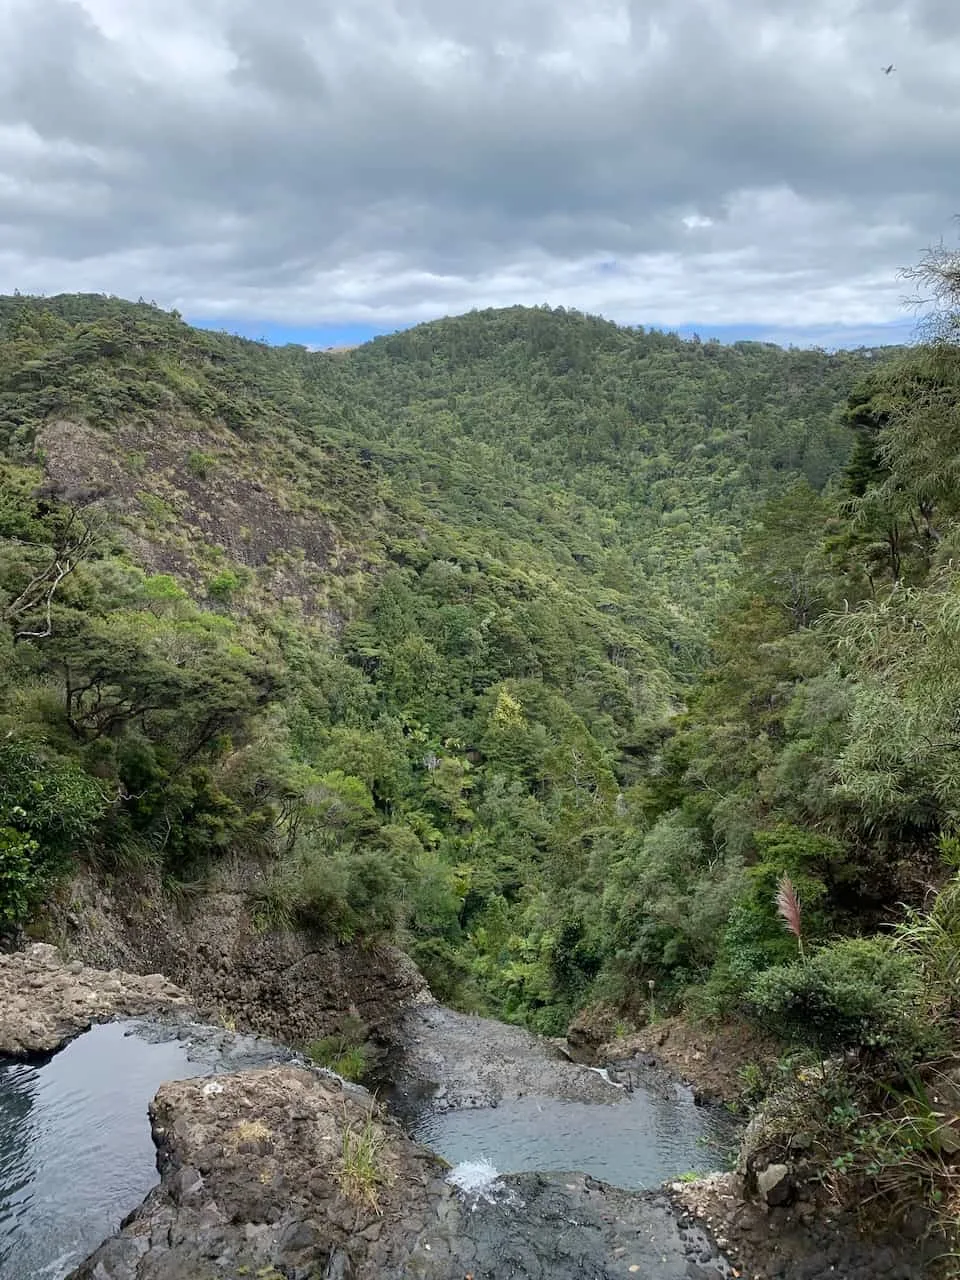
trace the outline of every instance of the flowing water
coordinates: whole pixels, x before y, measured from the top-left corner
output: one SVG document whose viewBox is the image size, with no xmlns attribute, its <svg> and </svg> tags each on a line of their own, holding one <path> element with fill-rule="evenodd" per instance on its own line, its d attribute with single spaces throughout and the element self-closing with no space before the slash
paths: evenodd
<svg viewBox="0 0 960 1280">
<path fill-rule="evenodd" d="M 132 1021 L 94 1027 L 51 1058 L 33 1063 L 0 1059 L 0 1280 L 60 1280 L 112 1233 L 157 1182 L 156 1155 L 146 1110 L 162 1082 L 244 1066 L 258 1066 L 290 1055 L 254 1038 L 227 1036 L 213 1028 L 167 1028 Z"/>
<path fill-rule="evenodd" d="M 134 1210 L 158 1179 L 147 1109 L 161 1082 L 297 1059 L 293 1053 L 269 1042 L 194 1025 L 167 1027 L 140 1021 L 96 1026 L 50 1058 L 30 1063 L 0 1059 L 0 1280 L 61 1280 Z M 497 1105 L 449 1106 L 430 1084 L 411 1107 L 400 1109 L 412 1134 L 460 1169 L 458 1185 L 483 1199 L 493 1199 L 498 1174 L 531 1172 L 582 1172 L 627 1189 L 650 1188 L 690 1170 L 707 1170 L 721 1166 L 735 1139 L 732 1123 L 724 1113 L 694 1106 L 690 1093 L 658 1077 L 643 1082 L 628 1095 L 603 1084 L 604 1101 L 534 1096 L 506 1097 Z M 556 1065 L 535 1038 L 499 1024 L 482 1024 L 486 1041 L 477 1042 L 477 1022 L 441 1009 L 428 1028 L 460 1068 L 472 1071 L 465 1042 L 472 1042 L 474 1058 L 486 1067 L 502 1053 L 506 1070 L 516 1072 L 518 1062 L 532 1079 L 572 1081 L 582 1069 Z M 421 1048 L 433 1045 L 420 1035 Z"/>
</svg>

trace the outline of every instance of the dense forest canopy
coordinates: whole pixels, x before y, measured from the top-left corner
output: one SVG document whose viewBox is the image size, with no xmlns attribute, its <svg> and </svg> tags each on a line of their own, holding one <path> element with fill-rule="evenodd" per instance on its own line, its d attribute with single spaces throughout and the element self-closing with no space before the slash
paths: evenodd
<svg viewBox="0 0 960 1280">
<path fill-rule="evenodd" d="M 158 866 L 172 882 L 203 875 L 217 858 L 240 851 L 264 862 L 256 904 L 266 927 L 296 920 L 346 936 L 397 930 L 442 995 L 557 1030 L 597 985 L 623 990 L 648 969 L 679 987 L 707 964 L 716 918 L 737 895 L 752 835 L 719 866 L 701 827 L 669 809 L 675 715 L 705 664 L 712 621 L 730 592 L 744 534 L 767 499 L 798 507 L 795 554 L 807 551 L 807 518 L 848 459 L 854 439 L 841 407 L 857 380 L 893 357 L 889 350 L 837 353 L 693 342 L 560 310 L 516 308 L 437 322 L 338 356 L 265 346 L 195 329 L 151 306 L 95 296 L 0 300 L 0 442 L 5 450 L 0 569 L 4 623 L 1 912 L 11 925 L 27 918 L 59 872 L 80 854 L 121 866 Z M 682 903 L 692 877 L 723 883 L 699 925 Z M 636 868 L 664 840 L 666 874 Z M 638 901 L 641 884 L 676 900 Z"/>
<path fill-rule="evenodd" d="M 665 940 L 643 964 L 685 974 L 697 951 L 644 906 L 643 928 L 599 918 L 646 831 L 664 785 L 659 747 L 685 688 L 703 666 L 712 611 L 727 596 L 742 538 L 761 501 L 780 501 L 775 534 L 804 560 L 818 496 L 849 455 L 853 435 L 840 407 L 857 379 L 890 354 L 783 351 L 770 345 L 685 342 L 562 311 L 515 309 L 438 322 L 334 358 L 196 331 L 152 307 L 93 297 L 3 300 L 0 411 L 7 453 L 6 588 L 11 650 L 8 751 L 69 771 L 86 797 L 90 840 L 102 856 L 158 858 L 171 876 L 196 875 L 210 854 L 246 843 L 278 861 L 267 908 L 345 930 L 401 926 L 437 984 L 558 1027 L 604 968 L 631 969 L 651 928 Z M 39 844 L 20 858 L 20 912 L 30 897 L 32 872 L 57 856 L 54 832 L 9 826 L 9 845 Z M 671 814 L 669 835 L 683 880 L 699 865 L 701 833 Z M 724 833 L 724 849 L 742 860 L 754 838 Z M 600 943 L 627 928 L 629 947 L 607 955 Z M 237 518 L 214 525 L 214 509 L 225 494 Z M 328 904 L 311 901 L 311 884 L 333 884 Z"/>
<path fill-rule="evenodd" d="M 0 299 L 0 926 L 27 926 L 79 858 L 121 875 L 160 874 L 170 888 L 201 882 L 227 857 L 249 866 L 250 906 L 261 928 L 308 927 L 343 938 L 396 937 L 418 961 L 440 998 L 559 1033 L 581 1005 L 605 1003 L 629 1019 L 672 1005 L 704 1018 L 749 1018 L 819 1059 L 840 1053 L 835 1071 L 793 1076 L 792 1124 L 813 1126 L 838 1179 L 862 1177 L 893 1198 L 919 1190 L 936 1211 L 960 1199 L 932 1074 L 956 1051 L 960 941 L 960 356 L 957 258 L 940 252 L 917 270 L 939 304 L 927 341 L 910 350 L 810 351 L 686 341 L 561 310 L 514 308 L 443 320 L 336 355 L 274 348 L 194 329 L 152 306 L 93 296 Z"/>
</svg>

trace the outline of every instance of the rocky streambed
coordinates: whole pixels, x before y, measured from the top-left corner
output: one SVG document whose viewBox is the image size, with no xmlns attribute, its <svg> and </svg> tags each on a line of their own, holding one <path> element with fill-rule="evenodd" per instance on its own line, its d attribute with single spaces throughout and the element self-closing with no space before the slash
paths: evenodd
<svg viewBox="0 0 960 1280">
<path fill-rule="evenodd" d="M 94 1201 L 115 1172 L 114 1130 L 152 1140 L 161 1179 L 138 1205 L 145 1186 L 129 1187 L 134 1200 L 118 1230 L 72 1271 L 64 1253 L 40 1255 L 8 1212 L 19 1194 L 0 1169 L 0 1233 L 6 1219 L 8 1249 L 0 1255 L 1 1280 L 59 1279 L 68 1271 L 73 1280 L 362 1280 L 366 1277 L 493 1280 L 541 1277 L 600 1280 L 636 1275 L 653 1280 L 698 1280 L 741 1273 L 708 1228 L 730 1231 L 731 1214 L 716 1206 L 741 1204 L 728 1180 L 655 1190 L 664 1169 L 651 1164 L 646 1192 L 617 1187 L 583 1172 L 591 1125 L 606 1127 L 601 1149 L 615 1141 L 659 1150 L 670 1126 L 694 1104 L 656 1071 L 627 1091 L 599 1072 L 567 1062 L 547 1044 L 517 1029 L 452 1013 L 420 998 L 402 1016 L 387 1065 L 393 1116 L 366 1091 L 307 1065 L 295 1053 L 273 1042 L 196 1024 L 190 999 L 159 977 L 145 978 L 65 964 L 51 947 L 0 958 L 0 1054 L 14 1054 L 0 1073 L 72 1066 L 67 1056 L 87 1049 L 131 1083 L 136 1073 L 122 1063 L 121 1041 L 181 1055 L 156 1064 L 179 1077 L 161 1084 L 141 1071 L 144 1094 L 131 1113 L 106 1107 L 95 1138 L 64 1132 L 60 1160 Z M 833 1229 L 807 1241 L 807 1255 L 767 1253 L 772 1265 L 750 1272 L 767 1280 L 869 1279 L 910 1280 L 924 1273 L 894 1253 L 863 1252 Z M 559 1166 L 499 1175 L 498 1150 L 483 1150 L 484 1126 L 512 1134 L 522 1107 L 545 1117 L 542 1129 L 580 1171 Z M 475 1119 L 476 1156 L 455 1166 L 413 1138 L 427 1121 Z M 738 1226 L 737 1248 L 752 1230 L 791 1210 L 760 1205 Z M 20 1127 L 23 1150 L 49 1166 L 54 1154 L 38 1152 L 29 1113 Z M 580 1108 L 566 1144 L 557 1145 L 558 1108 Z M 48 1225 L 72 1196 L 68 1179 L 45 1205 Z M 0 1075 L 0 1127 L 11 1118 L 10 1092 Z M 68 1070 L 81 1110 L 90 1110 L 77 1072 Z M 66 1053 L 39 1061 L 35 1055 L 72 1039 Z M 644 1129 L 641 1098 L 662 1118 Z M 118 1017 L 125 1021 L 84 1034 L 84 1027 Z M 450 1137 L 442 1127 L 434 1133 L 441 1148 Z M 762 1257 L 762 1243 L 755 1243 L 750 1259 Z"/>
</svg>

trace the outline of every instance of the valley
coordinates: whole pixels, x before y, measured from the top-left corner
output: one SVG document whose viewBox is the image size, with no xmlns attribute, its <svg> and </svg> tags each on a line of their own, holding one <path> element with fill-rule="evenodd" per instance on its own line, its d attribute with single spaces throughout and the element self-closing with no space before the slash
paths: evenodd
<svg viewBox="0 0 960 1280">
<path fill-rule="evenodd" d="M 344 1073 L 366 1078 L 391 1051 L 382 1016 L 424 987 L 451 1008 L 560 1038 L 580 1024 L 601 1046 L 675 1018 L 746 1045 L 772 1044 L 770 1055 L 725 1066 L 738 1109 L 756 1116 L 740 1159 L 747 1197 L 770 1167 L 799 1187 L 816 1172 L 824 1213 L 862 1206 L 867 1229 L 894 1212 L 915 1230 L 951 1237 L 960 1170 L 956 957 L 960 952 L 957 594 L 960 356 L 948 325 L 916 348 L 830 352 L 680 339 L 551 308 L 505 308 L 435 322 L 335 354 L 259 344 L 187 326 L 177 314 L 98 295 L 0 299 L 0 919 L 8 949 L 41 939 L 101 968 L 162 973 L 188 990 L 204 1014 L 286 1042 Z"/>
</svg>

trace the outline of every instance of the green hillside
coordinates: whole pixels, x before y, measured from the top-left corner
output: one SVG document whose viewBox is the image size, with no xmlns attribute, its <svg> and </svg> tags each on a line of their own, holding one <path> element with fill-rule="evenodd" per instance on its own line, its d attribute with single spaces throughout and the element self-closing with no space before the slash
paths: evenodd
<svg viewBox="0 0 960 1280">
<path fill-rule="evenodd" d="M 717 923 L 739 890 L 756 823 L 719 859 L 702 844 L 713 815 L 668 816 L 684 783 L 674 723 L 708 659 L 710 631 L 727 608 L 744 538 L 764 502 L 778 498 L 798 526 L 791 547 L 808 549 L 809 522 L 854 445 L 842 408 L 857 379 L 891 360 L 891 351 L 825 354 L 744 342 L 731 347 L 630 330 L 572 312 L 519 308 L 441 321 L 339 355 L 272 348 L 192 328 L 151 306 L 92 296 L 0 299 L 0 442 L 5 458 L 0 516 L 0 915 L 10 927 L 29 918 L 77 856 L 126 872 L 158 866 L 173 886 L 198 879 L 227 852 L 262 860 L 255 902 L 265 928 L 296 921 L 343 937 L 397 933 L 443 997 L 558 1031 L 586 998 L 626 993 L 648 971 L 677 991 L 712 963 Z M 667 844 L 656 901 L 638 898 L 650 825 Z M 717 875 L 728 878 L 702 921 L 683 897 L 700 874 Z"/>
</svg>

